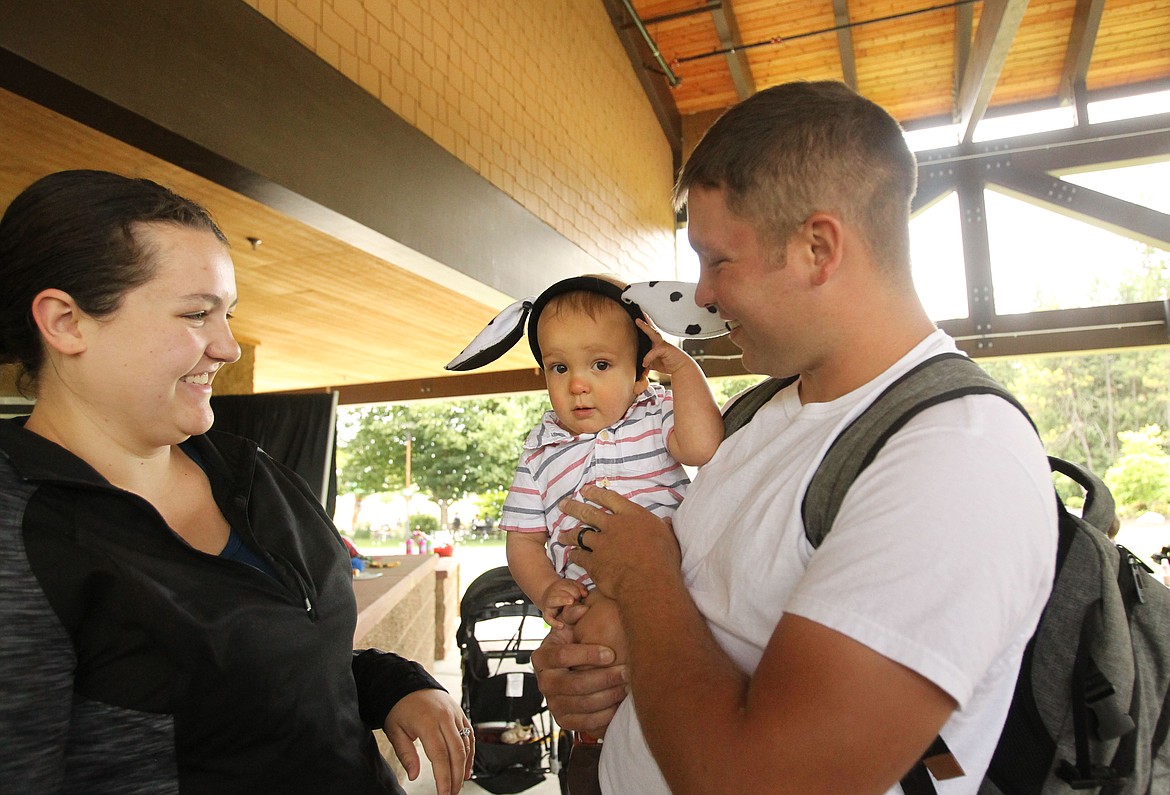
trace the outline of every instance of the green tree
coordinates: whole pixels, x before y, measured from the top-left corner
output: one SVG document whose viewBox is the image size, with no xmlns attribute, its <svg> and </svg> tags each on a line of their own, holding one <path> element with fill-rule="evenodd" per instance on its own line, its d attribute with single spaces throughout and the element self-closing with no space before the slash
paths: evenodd
<svg viewBox="0 0 1170 795">
<path fill-rule="evenodd" d="M 445 527 L 449 505 L 469 495 L 505 489 L 510 485 L 523 440 L 548 405 L 541 395 L 422 403 L 385 405 L 357 410 L 346 421 L 345 443 L 339 445 L 339 490 L 357 495 L 358 511 L 361 499 L 370 494 L 403 489 L 407 484 L 406 464 L 408 444 L 410 453 L 410 483 L 440 506 L 440 521 Z"/>
<path fill-rule="evenodd" d="M 1012 392 L 1028 410 L 1051 454 L 1081 463 L 1098 472 L 1105 472 L 1120 455 L 1120 433 L 1156 424 L 1165 425 L 1170 417 L 1170 348 L 1152 348 L 1097 354 L 1048 356 L 983 362 L 986 369 Z"/>
<path fill-rule="evenodd" d="M 745 376 L 729 376 L 709 379 L 717 404 L 721 406 L 725 405 L 728 400 L 746 389 L 764 380 L 765 376 L 757 375 L 747 375 Z"/>
<path fill-rule="evenodd" d="M 396 432 L 397 426 L 391 411 L 388 415 L 373 408 L 339 412 L 338 475 L 338 491 L 355 496 L 352 526 L 356 526 L 364 499 L 372 495 L 401 489 L 404 485 L 404 437 Z"/>
<path fill-rule="evenodd" d="M 1104 478 L 1119 505 L 1124 506 L 1127 513 L 1135 514 L 1150 511 L 1166 512 L 1170 499 L 1170 451 L 1167 434 L 1157 425 L 1151 425 L 1136 431 L 1124 431 L 1119 434 L 1122 448 L 1121 455 L 1115 464 L 1106 471 Z"/>
<path fill-rule="evenodd" d="M 485 519 L 489 519 L 494 523 L 498 523 L 502 513 L 502 508 L 508 493 L 508 489 L 501 489 L 478 494 L 478 504 L 480 508 L 481 514 Z"/>
</svg>

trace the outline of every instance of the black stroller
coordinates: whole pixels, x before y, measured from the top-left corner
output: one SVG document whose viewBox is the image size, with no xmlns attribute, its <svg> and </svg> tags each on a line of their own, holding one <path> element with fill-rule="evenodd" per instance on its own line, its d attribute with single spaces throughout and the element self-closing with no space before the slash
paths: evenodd
<svg viewBox="0 0 1170 795">
<path fill-rule="evenodd" d="M 456 637 L 461 654 L 462 704 L 475 729 L 476 747 L 472 778 L 484 790 L 494 793 L 517 793 L 541 783 L 548 772 L 558 776 L 562 794 L 567 792 L 564 766 L 571 744 L 569 733 L 558 731 L 538 689 L 529 659 L 545 633 L 539 609 L 525 596 L 504 565 L 486 572 L 472 581 L 461 601 L 461 620 Z"/>
</svg>

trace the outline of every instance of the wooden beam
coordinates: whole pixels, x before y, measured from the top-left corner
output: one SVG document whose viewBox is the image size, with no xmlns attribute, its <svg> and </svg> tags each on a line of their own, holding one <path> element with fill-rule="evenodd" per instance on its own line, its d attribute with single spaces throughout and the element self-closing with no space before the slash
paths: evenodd
<svg viewBox="0 0 1170 795">
<path fill-rule="evenodd" d="M 319 389 L 291 391 L 287 394 L 310 394 L 324 392 L 337 392 L 339 405 L 347 405 L 424 400 L 464 398 L 501 394 L 542 391 L 547 387 L 542 372 L 534 366 L 530 369 L 496 372 L 479 372 L 431 378 L 363 384 L 331 386 Z"/>
<path fill-rule="evenodd" d="M 700 15 L 720 8 L 724 4 L 719 0 L 713 0 L 704 5 L 675 12 L 668 13 L 642 19 L 642 25 L 649 26 L 665 22 Z"/>
<path fill-rule="evenodd" d="M 962 141 L 970 143 L 976 125 L 982 119 L 1027 6 L 1027 0 L 985 0 L 971 58 L 967 62 L 959 88 L 957 107 L 958 122 L 963 129 Z"/>
</svg>

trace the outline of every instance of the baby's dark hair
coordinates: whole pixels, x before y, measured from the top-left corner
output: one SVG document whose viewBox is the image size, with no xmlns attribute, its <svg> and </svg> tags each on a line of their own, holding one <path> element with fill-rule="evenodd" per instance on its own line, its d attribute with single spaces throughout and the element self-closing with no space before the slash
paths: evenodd
<svg viewBox="0 0 1170 795">
<path fill-rule="evenodd" d="M 622 295 L 624 285 L 611 277 L 598 275 L 587 275 L 563 280 L 549 287 L 534 302 L 528 321 L 528 340 L 535 359 L 543 370 L 544 364 L 537 333 L 539 319 L 548 307 L 558 313 L 565 310 L 581 311 L 594 318 L 607 306 L 615 305 L 627 315 L 635 331 L 636 345 L 635 367 L 639 378 L 646 377 L 648 370 L 642 363 L 653 346 L 647 334 L 636 326 L 635 318 L 644 318 L 643 312 L 637 304 L 623 300 Z"/>
<path fill-rule="evenodd" d="M 15 363 L 21 366 L 21 388 L 33 384 L 44 363 L 44 348 L 31 312 L 33 298 L 45 289 L 59 289 L 69 294 L 83 311 L 95 317 L 107 316 L 118 309 L 125 293 L 149 281 L 155 273 L 148 249 L 135 235 L 136 224 L 169 223 L 210 232 L 226 245 L 228 240 L 205 208 L 150 180 L 130 178 L 99 170 L 72 170 L 50 174 L 34 182 L 13 200 L 0 220 L 0 282 L 6 286 L 0 294 L 0 364 Z"/>
</svg>

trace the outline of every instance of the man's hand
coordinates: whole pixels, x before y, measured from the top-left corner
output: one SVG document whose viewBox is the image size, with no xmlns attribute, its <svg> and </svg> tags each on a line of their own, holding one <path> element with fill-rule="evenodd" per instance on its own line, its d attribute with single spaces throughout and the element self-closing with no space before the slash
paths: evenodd
<svg viewBox="0 0 1170 795">
<path fill-rule="evenodd" d="M 587 570 L 601 594 L 620 602 L 619 593 L 628 586 L 652 590 L 665 580 L 681 578 L 681 554 L 670 524 L 644 508 L 609 490 L 590 485 L 582 488 L 580 495 L 595 505 L 569 500 L 561 502 L 561 510 L 590 527 L 585 531 L 583 541 L 592 551 L 577 547 L 569 552 L 569 560 Z M 561 543 L 571 546 L 576 545 L 580 530 L 562 532 L 557 538 Z"/>
<path fill-rule="evenodd" d="M 552 630 L 532 656 L 532 664 L 537 674 L 539 687 L 551 712 L 560 726 L 567 729 L 601 735 L 612 719 L 618 705 L 626 696 L 627 671 L 625 666 L 614 666 L 614 653 L 609 647 L 573 643 L 571 627 Z"/>
</svg>

